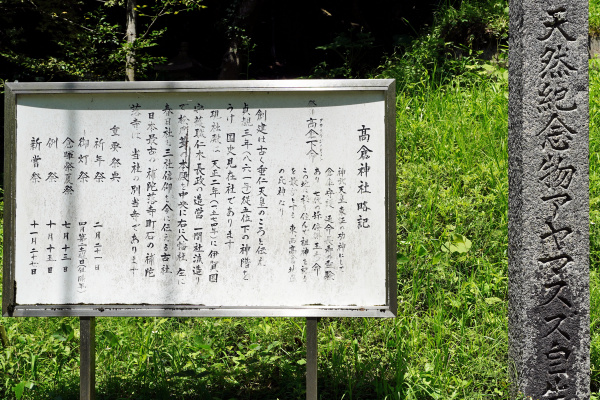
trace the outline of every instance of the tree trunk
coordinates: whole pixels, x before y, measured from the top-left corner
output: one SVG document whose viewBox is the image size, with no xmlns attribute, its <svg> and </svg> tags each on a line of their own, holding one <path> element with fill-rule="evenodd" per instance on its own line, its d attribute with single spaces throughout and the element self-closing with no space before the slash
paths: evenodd
<svg viewBox="0 0 600 400">
<path fill-rule="evenodd" d="M 137 26 L 137 17 L 135 9 L 136 7 L 136 0 L 127 0 L 127 27 L 126 31 L 127 39 L 127 43 L 132 47 L 128 47 L 126 58 L 126 75 L 128 81 L 135 81 L 135 52 L 133 48 L 133 45 L 136 39 Z"/>
<path fill-rule="evenodd" d="M 240 56 L 239 52 L 241 51 L 242 39 L 239 33 L 244 32 L 248 35 L 253 23 L 251 19 L 253 15 L 259 0 L 242 0 L 239 6 L 235 17 L 233 18 L 232 25 L 240 29 L 234 29 L 234 36 L 230 37 L 228 48 L 223 56 L 222 62 L 218 79 L 223 80 L 232 80 L 239 79 L 240 71 Z"/>
</svg>

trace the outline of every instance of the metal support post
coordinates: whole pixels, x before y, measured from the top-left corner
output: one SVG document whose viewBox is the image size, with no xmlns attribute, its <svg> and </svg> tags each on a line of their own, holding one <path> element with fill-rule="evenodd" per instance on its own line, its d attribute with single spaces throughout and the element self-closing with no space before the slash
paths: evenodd
<svg viewBox="0 0 600 400">
<path fill-rule="evenodd" d="M 306 355 L 306 400 L 317 400 L 317 360 L 318 356 L 317 345 L 317 327 L 318 317 L 308 317 L 306 320 L 306 335 L 307 339 L 306 344 L 307 348 Z"/>
<path fill-rule="evenodd" d="M 80 317 L 80 400 L 95 400 L 95 330 L 95 317 Z"/>
</svg>

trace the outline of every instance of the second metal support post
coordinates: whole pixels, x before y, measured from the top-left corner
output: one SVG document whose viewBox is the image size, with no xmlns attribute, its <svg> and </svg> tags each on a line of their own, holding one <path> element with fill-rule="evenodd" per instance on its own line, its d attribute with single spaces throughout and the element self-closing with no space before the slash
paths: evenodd
<svg viewBox="0 0 600 400">
<path fill-rule="evenodd" d="M 80 400 L 96 400 L 95 383 L 95 317 L 80 317 Z"/>
<path fill-rule="evenodd" d="M 318 317 L 308 317 L 306 321 L 306 335 L 307 339 L 306 344 L 307 348 L 306 355 L 306 400 L 317 400 L 317 358 L 318 354 L 317 347 L 317 327 Z"/>
</svg>

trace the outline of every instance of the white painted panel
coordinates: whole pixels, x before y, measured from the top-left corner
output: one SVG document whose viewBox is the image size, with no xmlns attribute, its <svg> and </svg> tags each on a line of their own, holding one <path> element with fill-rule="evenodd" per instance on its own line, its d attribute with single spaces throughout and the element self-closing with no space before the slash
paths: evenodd
<svg viewBox="0 0 600 400">
<path fill-rule="evenodd" d="M 253 92 L 190 93 L 30 94 L 17 97 L 16 304 L 190 304 L 216 306 L 386 305 L 384 94 L 380 91 L 308 92 Z"/>
</svg>

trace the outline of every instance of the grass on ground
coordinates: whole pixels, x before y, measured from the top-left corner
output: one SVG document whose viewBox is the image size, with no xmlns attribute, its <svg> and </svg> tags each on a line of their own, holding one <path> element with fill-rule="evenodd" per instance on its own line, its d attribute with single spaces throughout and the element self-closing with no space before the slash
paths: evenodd
<svg viewBox="0 0 600 400">
<path fill-rule="evenodd" d="M 397 131 L 398 317 L 394 319 L 322 319 L 319 324 L 319 394 L 324 399 L 509 399 L 507 373 L 507 84 L 501 73 L 493 77 L 461 83 L 457 78 L 442 86 L 426 85 L 409 93 L 400 88 L 397 99 Z M 295 399 L 304 397 L 305 327 L 304 319 L 233 318 L 97 318 L 97 399 Z M 79 326 L 75 318 L 1 318 L 0 323 L 6 329 L 11 346 L 0 349 L 0 398 L 78 399 Z M 598 267 L 600 252 L 600 211 L 596 208 L 600 200 L 600 69 L 593 61 L 591 71 L 590 171 L 592 282 L 592 387 L 597 396 L 600 389 L 600 332 L 600 282 Z"/>
</svg>

